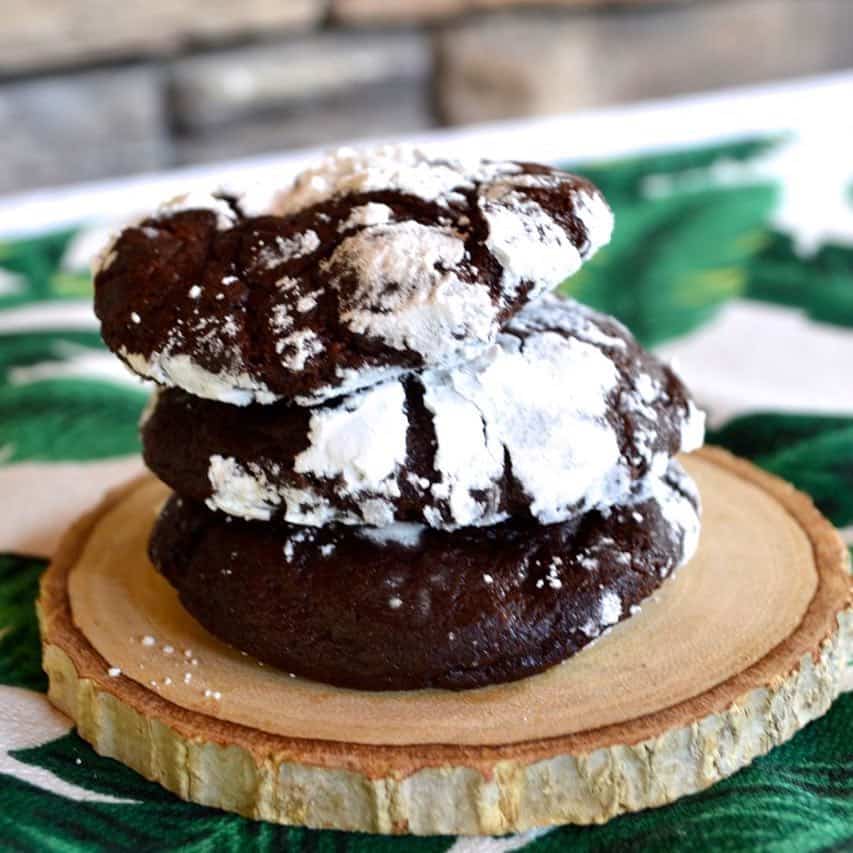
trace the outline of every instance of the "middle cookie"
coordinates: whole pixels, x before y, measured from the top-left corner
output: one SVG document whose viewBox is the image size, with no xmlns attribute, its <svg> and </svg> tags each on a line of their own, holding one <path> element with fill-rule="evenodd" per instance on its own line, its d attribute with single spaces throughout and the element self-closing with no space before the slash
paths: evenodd
<svg viewBox="0 0 853 853">
<path fill-rule="evenodd" d="M 452 369 L 412 374 L 310 409 L 286 403 L 241 408 L 198 398 L 176 389 L 160 391 L 142 426 L 145 461 L 154 473 L 183 496 L 205 501 L 210 508 L 248 519 L 277 519 L 317 527 L 331 522 L 383 526 L 399 521 L 420 521 L 437 528 L 492 525 L 510 517 L 530 516 L 549 525 L 588 511 L 624 502 L 647 474 L 662 475 L 674 454 L 701 446 L 704 422 L 677 375 L 650 354 L 616 321 L 569 300 L 548 296 L 525 308 L 505 328 L 493 350 L 475 361 Z"/>
</svg>

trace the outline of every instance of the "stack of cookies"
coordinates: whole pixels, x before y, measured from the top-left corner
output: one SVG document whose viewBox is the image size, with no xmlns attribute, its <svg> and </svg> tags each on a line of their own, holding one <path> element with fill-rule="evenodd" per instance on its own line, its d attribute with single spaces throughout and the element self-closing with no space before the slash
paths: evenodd
<svg viewBox="0 0 853 853">
<path fill-rule="evenodd" d="M 703 419 L 675 373 L 644 351 L 619 322 L 551 293 L 610 237 L 613 216 L 597 189 L 582 178 L 532 163 L 432 160 L 413 149 L 342 152 L 299 176 L 287 190 L 256 196 L 186 194 L 122 233 L 103 255 L 96 276 L 96 308 L 105 341 L 133 370 L 160 385 L 142 421 L 144 456 L 149 468 L 175 491 L 155 524 L 149 548 L 153 563 L 177 590 L 186 609 L 216 637 L 289 673 L 339 686 L 365 689 L 470 688 L 522 678 L 563 661 L 632 613 L 694 551 L 699 532 L 698 493 L 673 456 L 702 443 Z"/>
</svg>

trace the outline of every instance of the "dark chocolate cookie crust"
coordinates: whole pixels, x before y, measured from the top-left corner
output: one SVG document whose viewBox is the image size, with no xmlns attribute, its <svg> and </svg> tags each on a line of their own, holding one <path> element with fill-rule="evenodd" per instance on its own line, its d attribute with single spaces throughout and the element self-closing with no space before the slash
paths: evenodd
<svg viewBox="0 0 853 853">
<path fill-rule="evenodd" d="M 407 422 L 405 457 L 394 478 L 396 497 L 368 490 L 354 493 L 338 478 L 297 471 L 296 458 L 310 446 L 311 415 L 341 405 L 346 398 L 312 409 L 286 403 L 240 408 L 202 399 L 175 389 L 160 392 L 142 426 L 143 453 L 147 466 L 178 493 L 197 501 L 207 501 L 214 492 L 210 472 L 211 458 L 233 459 L 242 470 L 282 498 L 280 503 L 267 502 L 271 517 L 298 523 L 313 523 L 288 495 L 311 495 L 334 512 L 331 520 L 347 523 L 370 523 L 364 513 L 379 500 L 391 503 L 394 521 L 425 521 L 436 527 L 457 526 L 448 494 L 440 489 L 443 475 L 437 468 L 438 447 L 433 413 L 424 403 L 427 376 L 413 374 L 402 379 Z M 549 312 L 532 305 L 507 326 L 506 334 L 521 341 L 551 328 L 563 337 L 591 341 L 613 362 L 621 380 L 607 398 L 605 418 L 616 435 L 626 475 L 626 487 L 621 499 L 626 499 L 632 485 L 648 475 L 652 462 L 695 448 L 683 446 L 686 434 L 697 432 L 696 421 L 700 419 L 682 383 L 672 370 L 642 348 L 621 323 L 570 301 L 547 297 Z M 483 514 L 478 520 L 464 519 L 463 523 L 488 524 L 507 517 L 531 517 L 536 496 L 527 492 L 514 473 L 512 452 L 507 448 L 502 473 L 487 489 L 473 489 L 469 497 L 481 505 Z M 242 517 L 263 517 L 250 511 L 216 498 L 209 505 Z M 566 375 L 552 393 L 570 395 L 584 378 Z M 589 510 L 591 502 L 581 501 L 564 509 L 563 518 Z M 658 392 L 643 403 L 637 391 L 641 379 Z M 570 332 L 558 327 L 567 317 L 577 327 Z M 565 431 L 566 448 L 578 441 L 569 429 Z M 484 419 L 483 428 L 488 431 L 492 426 Z M 377 425 L 378 436 L 385 425 Z"/>
<path fill-rule="evenodd" d="M 332 525 L 319 529 L 232 519 L 208 511 L 203 505 L 173 496 L 155 526 L 150 545 L 151 560 L 178 592 L 186 610 L 217 637 L 281 669 L 309 679 L 357 689 L 469 688 L 515 680 L 535 673 L 568 658 L 626 616 L 691 554 L 698 529 L 697 498 L 692 484 L 675 462 L 648 499 L 602 514 L 592 512 L 576 522 L 544 526 L 516 523 L 450 533 L 405 527 L 379 543 L 363 530 Z"/>
<path fill-rule="evenodd" d="M 106 345 L 136 371 L 168 386 L 182 387 L 198 395 L 233 403 L 268 402 L 281 397 L 312 403 L 434 362 L 413 348 L 391 345 L 368 329 L 363 335 L 341 321 L 348 297 L 359 288 L 359 270 L 328 265 L 341 242 L 370 227 L 353 214 L 371 204 L 389 209 L 390 224 L 409 223 L 461 238 L 465 255 L 450 269 L 439 269 L 483 290 L 492 315 L 487 323 L 459 324 L 441 345 L 441 364 L 459 363 L 491 341 L 501 325 L 527 302 L 530 292 L 543 283 L 529 280 L 508 285 L 502 265 L 486 245 L 490 232 L 479 201 L 490 184 L 473 183 L 460 187 L 440 202 L 388 189 L 339 195 L 286 215 L 246 215 L 237 197 L 210 197 L 219 210 L 177 206 L 124 230 L 107 254 L 95 278 L 95 309 Z M 597 190 L 586 180 L 537 164 L 506 164 L 520 169 L 516 177 L 547 178 L 553 185 L 515 188 L 516 196 L 540 206 L 583 258 L 596 248 L 578 211 L 581 197 L 603 203 Z M 369 310 L 382 313 L 384 301 L 401 283 L 390 281 L 386 292 L 373 295 Z M 379 229 L 376 244 L 386 246 L 394 239 Z M 340 279 L 336 287 L 330 286 L 330 275 Z"/>
</svg>

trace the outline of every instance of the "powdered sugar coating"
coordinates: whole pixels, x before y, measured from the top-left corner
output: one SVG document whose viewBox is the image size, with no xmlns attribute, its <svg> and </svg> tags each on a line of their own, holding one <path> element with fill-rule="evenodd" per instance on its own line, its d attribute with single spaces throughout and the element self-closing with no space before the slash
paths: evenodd
<svg viewBox="0 0 853 853">
<path fill-rule="evenodd" d="M 224 230 L 234 226 L 238 220 L 238 215 L 225 198 L 214 194 L 201 191 L 194 191 L 178 195 L 162 203 L 158 208 L 156 218 L 168 218 L 178 213 L 194 210 L 204 210 L 212 212 L 216 215 L 217 227 Z"/>
<path fill-rule="evenodd" d="M 164 386 L 180 387 L 197 396 L 239 406 L 246 406 L 252 403 L 270 403 L 279 398 L 247 372 L 234 368 L 214 373 L 203 368 L 187 354 L 172 354 L 167 351 L 146 355 L 120 350 L 119 354 L 131 370 Z"/>
<path fill-rule="evenodd" d="M 381 499 L 399 497 L 398 473 L 405 464 L 408 423 L 405 412 L 405 393 L 400 383 L 387 383 L 348 398 L 337 408 L 315 411 L 311 416 L 308 448 L 295 458 L 294 469 L 297 473 L 313 475 L 318 478 L 334 478 L 346 493 L 368 492 L 372 495 L 363 503 L 363 516 L 366 523 L 378 526 L 391 523 L 394 517 L 393 508 Z"/>
<path fill-rule="evenodd" d="M 463 199 L 462 191 L 473 188 L 474 184 L 521 170 L 515 163 L 490 163 L 478 160 L 435 159 L 415 147 L 407 145 L 387 145 L 368 150 L 342 148 L 296 177 L 291 188 L 279 195 L 273 203 L 274 212 L 284 215 L 295 213 L 337 197 L 383 191 L 393 191 L 445 206 Z"/>
<path fill-rule="evenodd" d="M 381 340 L 393 349 L 415 351 L 425 363 L 440 364 L 445 360 L 449 341 L 460 342 L 455 348 L 481 350 L 497 333 L 498 308 L 487 290 L 475 282 L 461 280 L 456 271 L 465 258 L 465 244 L 461 236 L 448 229 L 407 222 L 366 228 L 342 241 L 325 266 L 331 286 L 340 289 L 340 319 L 354 334 Z M 354 272 L 357 285 L 353 290 L 342 286 Z"/>
<path fill-rule="evenodd" d="M 339 231 L 345 231 L 359 227 L 378 225 L 384 225 L 394 220 L 394 211 L 387 205 L 375 202 L 370 202 L 353 208 L 346 220 L 342 221 L 338 227 Z"/>
<path fill-rule="evenodd" d="M 513 475 L 530 500 L 530 512 L 542 523 L 562 521 L 579 507 L 611 506 L 626 496 L 632 483 L 628 470 L 621 465 L 621 453 L 616 431 L 606 418 L 611 396 L 620 378 L 614 363 L 602 350 L 577 338 L 567 338 L 550 331 L 538 332 L 521 341 L 508 331 L 488 356 L 445 373 L 424 375 L 424 403 L 434 416 L 437 446 L 435 465 L 442 478 L 431 488 L 435 497 L 446 498 L 450 511 L 449 523 L 460 526 L 497 522 L 502 516 L 474 494 L 488 494 L 503 477 L 508 457 Z M 559 393 L 566 377 L 572 377 L 570 392 Z"/>
<path fill-rule="evenodd" d="M 267 211 L 248 218 L 239 197 L 192 192 L 165 203 L 154 216 L 121 233 L 96 276 L 96 307 L 105 341 L 136 371 L 159 382 L 223 401 L 268 403 L 285 397 L 310 406 L 418 369 L 450 368 L 476 357 L 494 343 L 501 326 L 530 300 L 556 286 L 609 238 L 613 218 L 598 191 L 584 180 L 544 166 L 525 163 L 441 160 L 406 147 L 341 153 L 302 175 Z M 235 331 L 221 351 L 188 332 L 198 319 L 216 322 L 228 315 Z"/>
<path fill-rule="evenodd" d="M 572 199 L 574 213 L 583 224 L 587 240 L 579 245 L 565 229 L 564 225 L 538 201 L 525 194 L 529 189 L 557 193 L 568 179 L 566 175 L 552 173 L 547 175 L 533 174 L 510 175 L 486 187 L 479 196 L 478 204 L 490 230 L 486 245 L 503 268 L 502 287 L 508 292 L 516 291 L 525 282 L 533 282 L 530 299 L 545 293 L 579 270 L 585 258 L 609 241 L 613 226 L 613 214 L 600 195 L 580 189 L 574 192 Z"/>
</svg>

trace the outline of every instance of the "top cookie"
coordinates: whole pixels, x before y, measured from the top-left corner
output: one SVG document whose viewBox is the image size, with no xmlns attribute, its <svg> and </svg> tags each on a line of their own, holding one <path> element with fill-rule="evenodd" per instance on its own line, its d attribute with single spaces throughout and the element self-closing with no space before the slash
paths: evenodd
<svg viewBox="0 0 853 853">
<path fill-rule="evenodd" d="M 188 194 L 165 204 L 154 216 L 124 230 L 104 254 L 95 275 L 95 306 L 105 342 L 138 374 L 202 397 L 241 405 L 287 398 L 309 405 L 374 384 L 413 369 L 449 367 L 478 355 L 494 342 L 501 327 L 526 304 L 568 277 L 611 236 L 612 214 L 597 189 L 586 180 L 542 165 L 508 162 L 434 160 L 411 148 L 387 148 L 365 153 L 343 152 L 299 176 L 291 186 L 260 207 L 248 197 Z"/>
</svg>

